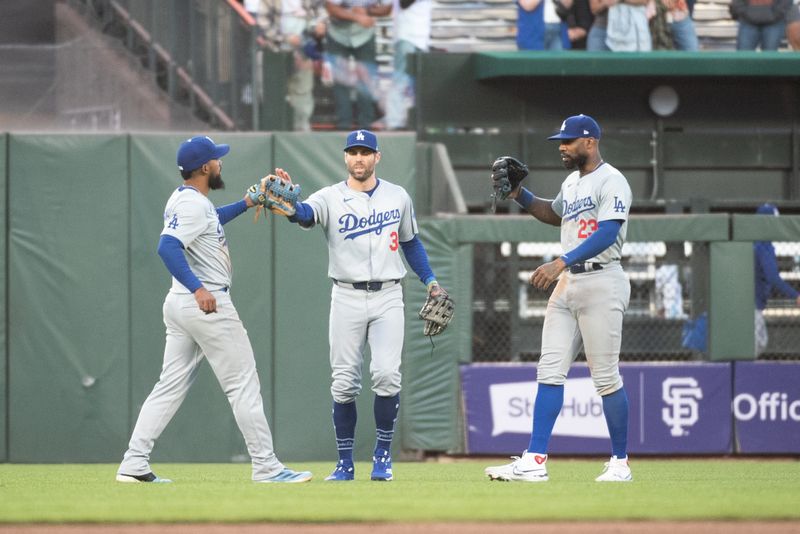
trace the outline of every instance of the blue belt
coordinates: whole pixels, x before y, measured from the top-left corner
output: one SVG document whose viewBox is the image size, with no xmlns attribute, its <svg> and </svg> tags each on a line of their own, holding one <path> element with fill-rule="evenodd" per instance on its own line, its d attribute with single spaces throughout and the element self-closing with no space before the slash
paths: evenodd
<svg viewBox="0 0 800 534">
<path fill-rule="evenodd" d="M 370 281 L 350 283 L 346 282 L 341 282 L 333 278 L 334 283 L 339 286 L 353 289 L 369 291 L 380 291 L 381 289 L 390 287 L 399 283 L 400 279 L 385 281 Z"/>
<path fill-rule="evenodd" d="M 569 267 L 570 273 L 575 274 L 579 274 L 587 272 L 595 271 L 603 269 L 603 264 L 599 263 L 580 263 Z"/>
</svg>

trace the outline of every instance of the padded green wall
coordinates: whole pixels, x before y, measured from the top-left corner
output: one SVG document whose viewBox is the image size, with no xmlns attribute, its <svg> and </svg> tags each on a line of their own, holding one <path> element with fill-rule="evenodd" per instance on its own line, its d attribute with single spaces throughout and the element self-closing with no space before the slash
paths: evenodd
<svg viewBox="0 0 800 534">
<path fill-rule="evenodd" d="M 119 135 L 10 135 L 9 179 L 10 235 L 9 305 L 14 311 L 9 331 L 9 377 L 0 376 L 9 393 L 9 448 L 0 459 L 17 462 L 50 461 L 56 462 L 119 461 L 142 403 L 158 379 L 165 337 L 161 306 L 171 280 L 156 252 L 166 199 L 181 182 L 175 163 L 175 148 L 191 133 Z M 280 217 L 269 215 L 254 223 L 252 210 L 225 226 L 234 268 L 232 295 L 253 344 L 262 385 L 262 393 L 280 459 L 288 461 L 336 457 L 331 425 L 327 328 L 330 294 L 325 240 L 318 228 L 308 233 Z M 248 186 L 281 164 L 304 186 L 305 196 L 333 180 L 344 179 L 343 134 L 312 135 L 216 134 L 214 140 L 232 145 L 222 169 L 227 189 L 210 193 L 215 206 L 240 200 Z M 216 378 L 205 363 L 182 406 L 157 443 L 152 461 L 248 461 L 246 448 Z M 415 138 L 412 134 L 381 135 L 384 156 L 378 173 L 414 192 Z M 371 394 L 360 400 L 359 457 L 368 458 L 374 439 Z"/>
<path fill-rule="evenodd" d="M 6 374 L 8 362 L 7 355 L 7 337 L 6 322 L 7 318 L 6 307 L 7 284 L 6 267 L 6 242 L 7 188 L 7 146 L 8 138 L 7 134 L 0 134 L 0 209 L 2 209 L 2 216 L 0 216 L 0 462 L 7 461 L 7 441 L 8 403 Z"/>
<path fill-rule="evenodd" d="M 129 327 L 128 187 L 127 136 L 49 135 L 11 135 L 9 149 L 9 290 L 10 328 L 9 333 L 10 461 L 110 461 L 120 456 L 119 446 L 128 431 L 125 394 L 129 387 L 128 358 L 130 344 Z"/>
<path fill-rule="evenodd" d="M 755 355 L 754 318 L 754 256 L 752 242 L 715 242 L 710 245 L 709 359 L 713 361 L 752 360 Z"/>
</svg>

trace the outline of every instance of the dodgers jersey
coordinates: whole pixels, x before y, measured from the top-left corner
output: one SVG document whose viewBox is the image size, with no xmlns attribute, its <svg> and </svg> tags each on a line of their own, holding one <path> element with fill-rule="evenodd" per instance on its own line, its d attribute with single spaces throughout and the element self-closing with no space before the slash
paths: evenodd
<svg viewBox="0 0 800 534">
<path fill-rule="evenodd" d="M 208 290 L 231 286 L 232 269 L 231 260 L 222 224 L 220 224 L 216 209 L 208 198 L 191 186 L 181 186 L 173 192 L 167 202 L 164 213 L 164 228 L 161 235 L 167 235 L 177 238 L 183 245 L 187 262 L 192 271 Z M 171 293 L 189 293 L 189 290 L 173 277 Z"/>
<path fill-rule="evenodd" d="M 401 279 L 407 273 L 400 255 L 400 243 L 412 240 L 418 231 L 411 198 L 404 188 L 381 179 L 371 195 L 350 189 L 345 181 L 326 187 L 312 194 L 305 202 L 313 209 L 315 221 L 323 227 L 328 244 L 329 258 L 328 277 L 344 282 L 383 281 Z"/>
<path fill-rule="evenodd" d="M 622 248 L 626 235 L 627 223 L 632 197 L 632 192 L 626 179 L 621 172 L 608 163 L 602 163 L 597 169 L 581 178 L 579 171 L 575 171 L 566 178 L 557 197 L 553 200 L 552 208 L 562 218 L 561 227 L 561 243 L 564 254 L 573 250 L 598 229 L 599 222 L 607 220 L 623 220 L 615 242 L 609 247 L 596 256 L 585 261 L 588 262 L 607 263 L 621 260 Z"/>
</svg>

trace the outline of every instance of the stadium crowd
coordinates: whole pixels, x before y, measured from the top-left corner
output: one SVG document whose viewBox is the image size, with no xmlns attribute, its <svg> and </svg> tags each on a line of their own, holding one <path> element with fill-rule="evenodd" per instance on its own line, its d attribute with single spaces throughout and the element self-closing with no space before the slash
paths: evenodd
<svg viewBox="0 0 800 534">
<path fill-rule="evenodd" d="M 435 0 L 239 0 L 254 18 L 267 45 L 274 50 L 289 50 L 294 56 L 294 70 L 290 78 L 287 98 L 294 111 L 294 130 L 309 131 L 315 104 L 314 86 L 319 83 L 331 88 L 335 110 L 335 130 L 361 128 L 400 130 L 408 128 L 408 112 L 414 101 L 414 81 L 407 71 L 408 56 L 430 50 L 431 23 Z M 697 52 L 700 46 L 693 18 L 695 0 L 516 0 L 516 45 L 519 50 L 563 51 L 584 50 L 595 52 L 670 50 Z M 731 19 L 737 22 L 736 50 L 775 51 L 785 46 L 800 52 L 800 0 L 731 0 L 728 6 Z M 390 32 L 393 53 L 391 80 L 387 87 L 380 87 L 378 70 L 377 37 L 378 19 L 391 16 Z"/>
</svg>

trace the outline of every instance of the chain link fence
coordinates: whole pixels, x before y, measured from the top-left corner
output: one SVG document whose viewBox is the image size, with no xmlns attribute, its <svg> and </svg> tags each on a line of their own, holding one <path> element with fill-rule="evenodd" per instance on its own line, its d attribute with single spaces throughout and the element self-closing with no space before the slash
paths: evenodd
<svg viewBox="0 0 800 534">
<path fill-rule="evenodd" d="M 680 361 L 705 359 L 702 347 L 706 340 L 696 336 L 706 328 L 708 292 L 707 275 L 707 245 L 703 243 L 630 242 L 624 245 L 622 264 L 631 281 L 631 296 L 623 327 L 621 359 L 628 361 Z M 527 282 L 536 267 L 557 257 L 562 253 L 559 242 L 505 242 L 500 243 L 476 243 L 474 247 L 473 328 L 472 358 L 474 362 L 537 361 L 540 355 L 541 334 L 547 302 L 552 290 L 539 291 Z M 759 359 L 800 359 L 800 310 L 795 299 L 774 290 L 763 313 L 769 340 Z M 800 289 L 800 242 L 774 243 L 780 277 L 796 290 Z M 730 291 L 749 291 L 753 289 L 732 287 Z M 577 359 L 586 360 L 582 352 Z"/>
</svg>

